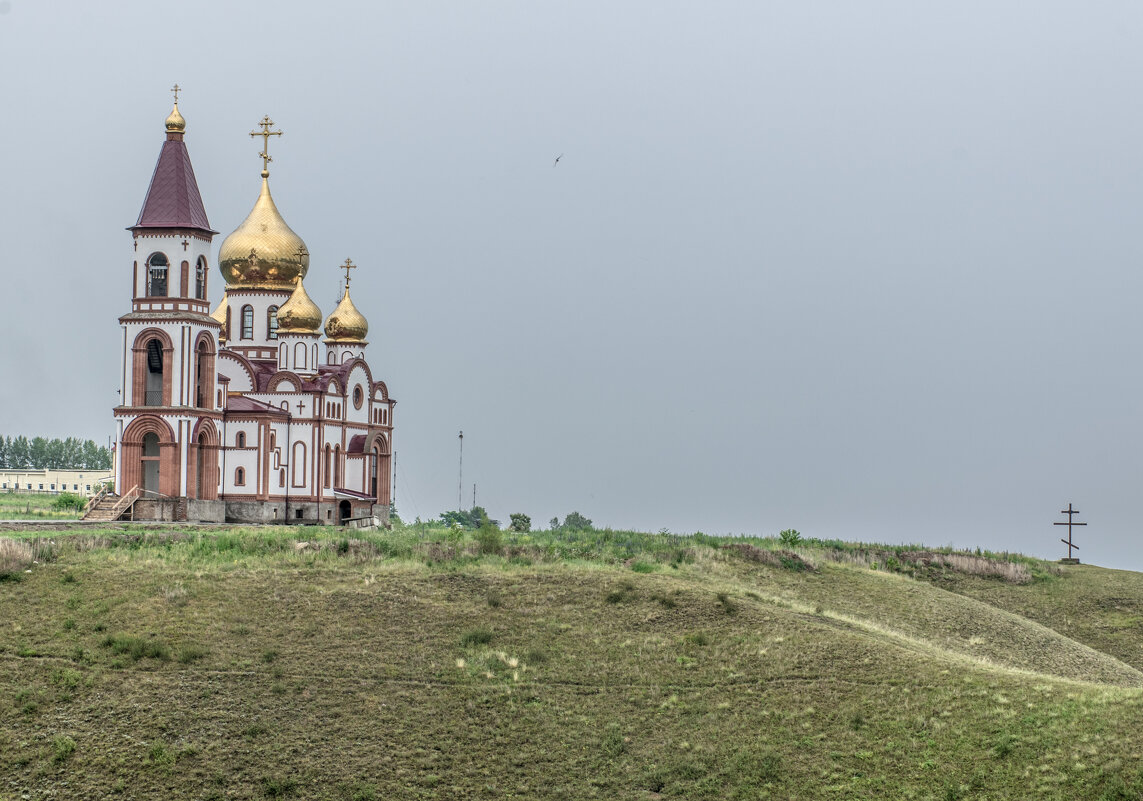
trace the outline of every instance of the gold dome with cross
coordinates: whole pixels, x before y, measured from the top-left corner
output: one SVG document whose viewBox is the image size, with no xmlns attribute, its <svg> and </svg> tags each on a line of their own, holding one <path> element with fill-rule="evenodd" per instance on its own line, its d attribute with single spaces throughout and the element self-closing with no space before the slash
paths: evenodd
<svg viewBox="0 0 1143 801">
<path fill-rule="evenodd" d="M 281 216 L 271 195 L 268 184 L 268 163 L 273 160 L 268 153 L 268 141 L 271 136 L 280 136 L 282 132 L 270 130 L 275 123 L 266 115 L 260 124 L 262 131 L 252 131 L 250 135 L 263 137 L 263 149 L 259 155 L 263 160 L 261 192 L 253 208 L 245 220 L 222 243 L 219 254 L 219 268 L 229 288 L 291 289 L 308 272 L 309 254 L 301 237 L 292 230 Z"/>
</svg>

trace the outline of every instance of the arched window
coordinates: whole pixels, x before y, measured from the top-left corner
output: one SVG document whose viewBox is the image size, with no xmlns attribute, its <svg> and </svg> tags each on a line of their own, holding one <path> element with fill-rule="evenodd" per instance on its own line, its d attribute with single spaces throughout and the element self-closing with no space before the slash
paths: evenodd
<svg viewBox="0 0 1143 801">
<path fill-rule="evenodd" d="M 244 431 L 239 431 L 236 435 L 236 447 L 241 448 L 246 447 L 246 435 Z"/>
<path fill-rule="evenodd" d="M 235 482 L 234 482 L 236 486 L 243 486 L 245 483 L 245 471 L 243 467 L 237 467 L 235 473 Z"/>
<path fill-rule="evenodd" d="M 210 388 L 209 381 L 210 371 L 213 361 L 210 356 L 207 343 L 204 341 L 199 344 L 197 351 L 195 385 L 195 405 L 199 408 L 206 408 Z"/>
<path fill-rule="evenodd" d="M 225 322 L 224 329 L 222 333 L 222 340 L 228 340 L 232 339 L 231 334 L 231 309 L 228 304 L 225 313 Z"/>
<path fill-rule="evenodd" d="M 200 256 L 197 261 L 196 265 L 195 286 L 195 298 L 201 300 L 206 300 L 207 294 L 207 266 L 205 258 Z"/>
<path fill-rule="evenodd" d="M 273 305 L 268 308 L 267 317 L 267 338 L 271 340 L 277 339 L 278 335 L 278 320 L 277 315 L 279 306 Z"/>
<path fill-rule="evenodd" d="M 169 260 L 163 253 L 155 253 L 148 259 L 147 268 L 147 297 L 167 297 Z"/>
<path fill-rule="evenodd" d="M 306 484 L 307 462 L 307 456 L 306 447 L 304 442 L 299 441 L 294 443 L 292 457 L 292 486 L 297 487 L 304 487 Z"/>
<path fill-rule="evenodd" d="M 147 372 L 145 386 L 145 397 L 144 406 L 161 406 L 163 402 L 163 350 L 159 339 L 152 339 L 147 342 L 146 349 Z"/>
<path fill-rule="evenodd" d="M 241 334 L 240 339 L 245 340 L 253 340 L 254 311 L 252 305 L 244 305 L 241 310 Z"/>
<path fill-rule="evenodd" d="M 336 488 L 342 486 L 342 471 L 340 446 L 339 445 L 334 448 L 333 456 L 334 466 L 334 474 L 333 479 L 335 489 Z"/>
</svg>

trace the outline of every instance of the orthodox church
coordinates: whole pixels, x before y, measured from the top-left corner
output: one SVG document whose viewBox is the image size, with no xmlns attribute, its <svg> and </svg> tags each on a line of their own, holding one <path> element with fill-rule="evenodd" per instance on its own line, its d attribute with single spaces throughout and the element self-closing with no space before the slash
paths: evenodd
<svg viewBox="0 0 1143 801">
<path fill-rule="evenodd" d="M 212 242 L 217 232 L 210 228 L 184 139 L 186 122 L 178 110 L 176 90 L 174 109 L 165 121 L 166 137 L 137 221 L 130 228 L 134 247 L 131 311 L 119 318 L 122 329 L 121 404 L 114 409 L 117 435 L 116 492 L 92 505 L 92 517 L 243 522 L 388 524 L 394 402 L 366 360 L 368 325 L 349 292 L 351 261 L 345 260 L 345 294 L 326 318 L 303 287 L 311 260 L 302 238 L 289 227 L 277 209 L 269 187 L 269 138 L 281 135 L 267 116 L 250 136 L 263 137 L 261 187 L 249 216 L 221 243 L 215 264 L 226 286 L 221 301 L 212 312 L 207 301 L 213 271 Z"/>
</svg>

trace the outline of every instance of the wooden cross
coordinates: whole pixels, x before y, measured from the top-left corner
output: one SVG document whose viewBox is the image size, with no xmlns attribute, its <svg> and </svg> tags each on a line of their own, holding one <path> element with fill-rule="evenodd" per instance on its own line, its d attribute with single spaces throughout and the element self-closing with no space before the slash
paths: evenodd
<svg viewBox="0 0 1143 801">
<path fill-rule="evenodd" d="M 177 83 L 171 89 L 174 95 L 174 102 L 176 106 L 178 99 L 178 94 L 181 89 Z"/>
<path fill-rule="evenodd" d="M 262 174 L 264 178 L 268 176 L 268 163 L 273 160 L 268 153 L 268 142 L 270 136 L 281 136 L 283 132 L 270 130 L 274 123 L 268 115 L 265 115 L 259 125 L 263 129 L 260 131 L 253 131 L 249 133 L 251 137 L 262 136 L 264 141 L 262 151 L 258 154 L 264 161 Z"/>
<path fill-rule="evenodd" d="M 1066 540 L 1061 538 L 1061 541 L 1069 547 L 1068 558 L 1072 559 L 1072 549 L 1080 549 L 1072 541 L 1072 526 L 1086 526 L 1087 522 L 1074 522 L 1072 518 L 1074 514 L 1078 514 L 1080 510 L 1074 510 L 1070 502 L 1067 510 L 1061 510 L 1061 514 L 1068 514 L 1068 522 L 1055 522 L 1054 525 L 1060 526 L 1064 525 L 1068 526 L 1068 537 Z"/>
<path fill-rule="evenodd" d="M 350 270 L 358 268 L 352 263 L 351 259 L 347 258 L 344 264 L 339 269 L 344 269 L 346 274 L 345 285 L 346 290 L 348 291 L 350 283 Z"/>
</svg>

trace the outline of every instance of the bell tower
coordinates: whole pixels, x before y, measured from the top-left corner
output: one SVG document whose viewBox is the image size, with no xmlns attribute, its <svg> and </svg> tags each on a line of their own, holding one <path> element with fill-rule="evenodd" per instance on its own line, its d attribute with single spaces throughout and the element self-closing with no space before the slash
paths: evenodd
<svg viewBox="0 0 1143 801">
<path fill-rule="evenodd" d="M 218 427 L 222 410 L 215 391 L 219 325 L 209 314 L 208 287 L 211 242 L 216 232 L 210 228 L 184 139 L 186 123 L 177 106 L 179 87 L 174 85 L 174 108 L 165 121 L 166 135 L 138 219 L 130 229 L 133 240 L 131 311 L 119 318 L 122 331 L 121 405 L 114 410 L 117 426 L 116 490 L 121 496 L 133 491 L 145 500 L 183 499 L 215 500 L 218 492 Z"/>
</svg>

